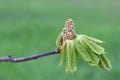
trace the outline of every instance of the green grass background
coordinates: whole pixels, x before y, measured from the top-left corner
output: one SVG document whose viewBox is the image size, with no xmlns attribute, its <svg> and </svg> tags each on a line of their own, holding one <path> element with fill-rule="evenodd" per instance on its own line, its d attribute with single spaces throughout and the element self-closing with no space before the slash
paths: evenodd
<svg viewBox="0 0 120 80">
<path fill-rule="evenodd" d="M 6 62 L 0 63 L 0 80 L 120 80 L 120 25 L 120 1 L 118 0 L 0 0 L 0 56 L 12 55 L 18 57 L 20 57 L 34 54 L 51 50 L 56 49 L 56 45 L 55 42 L 58 35 L 61 31 L 63 27 L 66 20 L 66 19 L 71 18 L 75 21 L 76 32 L 80 34 L 85 34 L 102 40 L 105 41 L 105 45 L 101 45 L 106 48 L 107 55 L 110 60 L 112 64 L 112 68 L 111 71 L 106 71 L 101 69 L 97 67 L 92 67 L 87 64 L 84 60 L 80 58 L 78 61 L 78 68 L 74 75 L 68 74 L 65 71 L 65 64 L 61 67 L 59 64 L 59 55 L 54 55 L 45 57 L 35 60 L 26 62 L 18 63 L 12 63 Z"/>
</svg>

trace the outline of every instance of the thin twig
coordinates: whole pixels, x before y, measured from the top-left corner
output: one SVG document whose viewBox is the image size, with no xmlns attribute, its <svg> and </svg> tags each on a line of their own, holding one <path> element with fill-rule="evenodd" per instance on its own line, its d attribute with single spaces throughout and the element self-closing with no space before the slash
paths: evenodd
<svg viewBox="0 0 120 80">
<path fill-rule="evenodd" d="M 16 58 L 12 56 L 10 56 L 0 57 L 0 62 L 22 62 L 35 59 L 46 56 L 56 54 L 60 53 L 57 51 L 59 50 L 53 50 L 51 51 L 38 54 L 36 54 L 29 56 L 24 57 Z"/>
</svg>

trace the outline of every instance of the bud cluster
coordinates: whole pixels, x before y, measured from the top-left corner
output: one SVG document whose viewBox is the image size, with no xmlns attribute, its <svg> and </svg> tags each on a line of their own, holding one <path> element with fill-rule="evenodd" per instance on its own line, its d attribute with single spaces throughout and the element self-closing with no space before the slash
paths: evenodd
<svg viewBox="0 0 120 80">
<path fill-rule="evenodd" d="M 63 30 L 62 35 L 63 33 L 63 41 L 69 40 L 73 39 L 75 34 L 74 33 L 74 24 L 72 20 L 73 19 L 68 19 L 66 22 L 64 27 Z"/>
</svg>

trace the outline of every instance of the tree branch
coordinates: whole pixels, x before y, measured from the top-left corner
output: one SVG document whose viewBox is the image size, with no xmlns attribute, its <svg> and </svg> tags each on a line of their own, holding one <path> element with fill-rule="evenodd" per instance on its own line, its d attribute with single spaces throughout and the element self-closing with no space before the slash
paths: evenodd
<svg viewBox="0 0 120 80">
<path fill-rule="evenodd" d="M 53 50 L 51 51 L 38 54 L 36 54 L 29 56 L 17 58 L 14 58 L 14 57 L 10 55 L 11 56 L 0 57 L 0 62 L 22 62 L 35 59 L 39 58 L 50 55 L 57 54 L 59 53 L 58 50 Z"/>
</svg>

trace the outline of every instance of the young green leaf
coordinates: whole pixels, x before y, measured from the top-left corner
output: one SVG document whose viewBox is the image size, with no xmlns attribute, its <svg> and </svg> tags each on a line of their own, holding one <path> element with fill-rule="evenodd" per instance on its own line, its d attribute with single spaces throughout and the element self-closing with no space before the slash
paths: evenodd
<svg viewBox="0 0 120 80">
<path fill-rule="evenodd" d="M 88 50 L 88 52 L 90 56 L 94 62 L 95 65 L 98 65 L 99 61 L 99 59 L 98 55 L 93 52 L 90 50 Z"/>
<path fill-rule="evenodd" d="M 82 34 L 82 36 L 91 41 L 99 44 L 99 43 L 103 43 L 104 42 L 100 40 L 92 37 L 88 36 Z"/>
<path fill-rule="evenodd" d="M 66 72 L 70 72 L 71 66 L 71 59 L 70 54 L 71 56 L 70 44 L 69 40 L 66 40 Z"/>
<path fill-rule="evenodd" d="M 62 50 L 60 54 L 60 64 L 61 66 L 64 60 L 65 54 L 66 56 L 66 42 L 65 42 L 62 47 Z"/>
<path fill-rule="evenodd" d="M 87 61 L 91 61 L 91 60 L 90 56 L 85 52 L 87 51 L 84 51 L 83 47 L 78 43 L 80 42 L 76 42 L 75 45 L 76 53 L 79 53 L 82 58 L 86 61 L 89 62 Z"/>
<path fill-rule="evenodd" d="M 82 58 L 87 62 L 88 62 L 89 65 L 94 66 L 95 64 L 91 57 L 90 56 L 87 52 L 85 48 L 83 47 L 85 46 L 83 46 L 78 42 L 77 41 L 75 45 L 77 46 L 75 46 L 77 54 L 78 52 Z"/>
<path fill-rule="evenodd" d="M 72 72 L 72 73 L 76 71 L 77 67 L 76 63 L 76 59 L 77 55 L 76 56 L 75 49 L 74 42 L 75 41 L 71 40 L 70 46 L 70 50 L 71 54 L 70 52 L 71 56 L 71 68 L 70 72 Z"/>
<path fill-rule="evenodd" d="M 105 55 L 101 55 L 102 59 L 104 62 L 106 66 L 106 69 L 109 71 L 111 68 L 111 64 L 107 57 Z"/>
<path fill-rule="evenodd" d="M 104 54 L 105 52 L 104 48 L 93 42 L 84 38 L 83 39 L 82 41 L 87 45 L 88 45 L 89 48 L 97 54 L 99 55 L 100 54 Z"/>
<path fill-rule="evenodd" d="M 99 58 L 98 57 L 89 47 L 84 41 L 85 37 L 84 39 L 82 36 L 78 38 L 78 41 L 81 46 L 83 53 L 84 54 L 88 55 L 90 57 L 90 61 L 88 61 L 88 64 L 92 66 L 94 66 L 98 64 L 99 62 Z"/>
<path fill-rule="evenodd" d="M 100 54 L 99 56 L 100 62 L 99 63 L 99 67 L 104 68 L 102 69 L 107 69 L 106 65 L 103 60 Z"/>
</svg>

